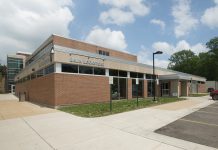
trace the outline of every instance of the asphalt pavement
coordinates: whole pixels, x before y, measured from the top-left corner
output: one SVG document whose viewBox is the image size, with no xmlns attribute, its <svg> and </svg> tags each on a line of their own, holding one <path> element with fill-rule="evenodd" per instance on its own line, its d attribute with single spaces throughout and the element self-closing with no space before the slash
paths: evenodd
<svg viewBox="0 0 218 150">
<path fill-rule="evenodd" d="M 185 140 L 200 144 L 205 145 L 216 148 L 218 148 L 218 102 L 215 103 L 210 105 L 204 108 L 199 109 L 199 110 L 179 119 L 155 131 L 157 133 Z"/>
</svg>

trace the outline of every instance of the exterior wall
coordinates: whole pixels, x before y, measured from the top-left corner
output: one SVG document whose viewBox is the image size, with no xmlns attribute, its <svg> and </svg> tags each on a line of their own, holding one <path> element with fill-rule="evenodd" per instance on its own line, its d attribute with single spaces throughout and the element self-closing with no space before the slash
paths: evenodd
<svg viewBox="0 0 218 150">
<path fill-rule="evenodd" d="M 148 96 L 147 92 L 148 88 L 147 85 L 148 87 L 147 82 L 147 80 L 144 80 L 143 83 L 143 98 L 149 97 Z"/>
<path fill-rule="evenodd" d="M 181 81 L 178 81 L 178 96 L 181 96 L 182 94 L 182 88 Z"/>
<path fill-rule="evenodd" d="M 51 74 L 21 83 L 16 84 L 16 88 L 15 89 L 17 97 L 22 94 L 26 93 L 26 101 L 28 101 L 49 106 L 54 107 L 54 106 L 72 104 L 88 103 L 99 102 L 108 102 L 110 99 L 110 92 L 109 81 L 108 77 L 98 76 L 79 75 L 65 74 L 58 74 L 55 73 Z"/>
<path fill-rule="evenodd" d="M 128 88 L 127 93 L 128 91 L 127 95 L 127 99 L 132 99 L 132 79 L 128 79 L 130 78 L 127 79 L 128 81 L 127 80 L 128 84 Z"/>
<path fill-rule="evenodd" d="M 20 83 L 16 84 L 15 89 L 15 94 L 18 96 L 22 94 L 26 93 L 26 99 L 24 100 L 28 101 L 41 104 L 50 106 L 54 106 L 55 104 L 54 81 L 55 74 L 50 74 L 48 75 L 24 82 L 25 83 Z"/>
<path fill-rule="evenodd" d="M 0 93 L 5 93 L 5 77 L 2 77 L 0 74 Z"/>
<path fill-rule="evenodd" d="M 74 40 L 65 38 L 64 37 L 56 36 L 54 34 L 53 39 L 54 46 L 55 45 L 64 46 L 66 47 L 82 50 L 94 53 L 96 53 L 99 51 L 97 50 L 102 50 L 106 51 L 110 53 L 110 56 L 126 60 L 137 62 L 137 56 L 121 52 L 106 48 L 94 45 L 87 43 Z"/>
<path fill-rule="evenodd" d="M 198 93 L 203 93 L 207 92 L 206 89 L 206 84 L 202 84 L 198 83 Z"/>
<path fill-rule="evenodd" d="M 187 83 L 189 82 L 185 81 L 181 81 L 181 96 L 188 96 L 188 88 Z"/>
<path fill-rule="evenodd" d="M 109 79 L 108 77 L 98 76 L 82 75 L 62 74 L 55 74 L 54 80 L 55 84 L 55 97 L 56 101 L 55 105 L 58 106 L 58 105 L 73 104 L 87 103 L 100 102 L 108 102 L 110 99 L 110 90 Z"/>
<path fill-rule="evenodd" d="M 170 83 L 170 96 L 179 96 L 178 93 L 179 95 L 178 91 L 179 93 L 178 86 L 179 88 L 178 84 L 179 86 L 178 80 L 171 80 Z"/>
<path fill-rule="evenodd" d="M 155 87 L 156 93 L 154 94 L 158 97 L 162 96 L 161 95 L 161 85 L 160 84 L 156 85 L 158 84 L 154 85 L 157 87 Z"/>
<path fill-rule="evenodd" d="M 213 88 L 217 90 L 218 90 L 218 82 L 216 81 L 206 81 L 206 90 L 209 88 Z"/>
</svg>

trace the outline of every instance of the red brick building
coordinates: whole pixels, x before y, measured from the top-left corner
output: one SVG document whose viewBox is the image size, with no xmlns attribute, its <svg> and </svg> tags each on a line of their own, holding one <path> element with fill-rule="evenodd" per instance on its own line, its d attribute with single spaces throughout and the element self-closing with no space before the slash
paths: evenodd
<svg viewBox="0 0 218 150">
<path fill-rule="evenodd" d="M 114 99 L 131 99 L 136 96 L 143 97 L 153 96 L 154 83 L 152 79 L 152 66 L 142 64 L 137 62 L 137 56 L 130 54 L 83 42 L 54 35 L 51 35 L 26 61 L 25 68 L 15 77 L 16 83 L 15 91 L 17 96 L 26 98 L 25 100 L 54 107 L 62 105 L 99 102 L 107 102 L 110 100 L 110 96 Z M 156 92 L 157 96 L 187 96 L 190 92 L 195 93 L 204 91 L 205 83 L 206 79 L 202 77 L 192 75 L 156 67 L 156 73 L 159 82 L 156 82 Z M 109 79 L 113 79 L 113 83 L 110 89 Z"/>
</svg>

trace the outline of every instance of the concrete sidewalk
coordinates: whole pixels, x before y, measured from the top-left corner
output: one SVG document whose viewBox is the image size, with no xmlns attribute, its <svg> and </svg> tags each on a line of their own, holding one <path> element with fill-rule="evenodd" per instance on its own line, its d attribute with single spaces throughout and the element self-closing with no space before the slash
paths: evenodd
<svg viewBox="0 0 218 150">
<path fill-rule="evenodd" d="M 46 107 L 41 106 L 27 102 L 19 102 L 18 98 L 11 94 L 0 94 L 0 120 L 10 119 L 15 118 L 19 118 L 27 116 L 31 116 L 41 114 L 43 114 L 55 112 L 58 110 L 48 108 Z"/>
<path fill-rule="evenodd" d="M 0 123 L 0 149 L 21 149 L 23 150 L 40 149 L 79 150 L 112 150 L 130 150 L 135 149 L 158 150 L 180 150 L 184 149 L 189 150 L 203 149 L 207 150 L 214 149 L 209 147 L 190 142 L 177 139 L 155 133 L 153 131 L 182 117 L 196 110 L 213 103 L 208 97 L 195 97 L 186 102 L 184 101 L 162 105 L 162 107 L 158 106 L 118 114 L 104 117 L 94 118 L 83 118 L 62 112 L 58 112 L 32 116 L 26 117 L 20 117 L 15 119 L 1 120 Z M 177 106 L 177 109 L 171 109 Z"/>
</svg>

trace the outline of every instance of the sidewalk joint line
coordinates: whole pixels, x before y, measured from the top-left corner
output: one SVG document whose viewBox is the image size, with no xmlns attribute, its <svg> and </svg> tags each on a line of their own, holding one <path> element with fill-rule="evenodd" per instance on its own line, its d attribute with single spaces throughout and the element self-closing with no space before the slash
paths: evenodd
<svg viewBox="0 0 218 150">
<path fill-rule="evenodd" d="M 137 133 L 131 133 L 133 132 L 126 131 L 123 129 L 117 128 L 111 125 L 106 124 L 101 122 L 98 123 L 109 127 L 120 131 L 126 133 L 137 136 L 142 138 L 147 139 L 154 141 L 160 142 L 161 145 L 161 143 L 164 144 L 174 147 L 185 150 L 188 150 L 186 149 L 185 148 L 170 144 L 166 142 L 164 142 L 160 140 L 155 139 L 148 137 L 136 134 Z M 151 133 L 155 133 L 156 134 L 155 132 L 151 131 Z"/>
<path fill-rule="evenodd" d="M 56 150 L 53 146 L 42 137 L 31 125 L 23 118 L 21 118 L 27 125 L 28 126 L 42 139 L 48 146 L 49 144 L 49 148 L 50 147 L 54 150 Z"/>
</svg>

